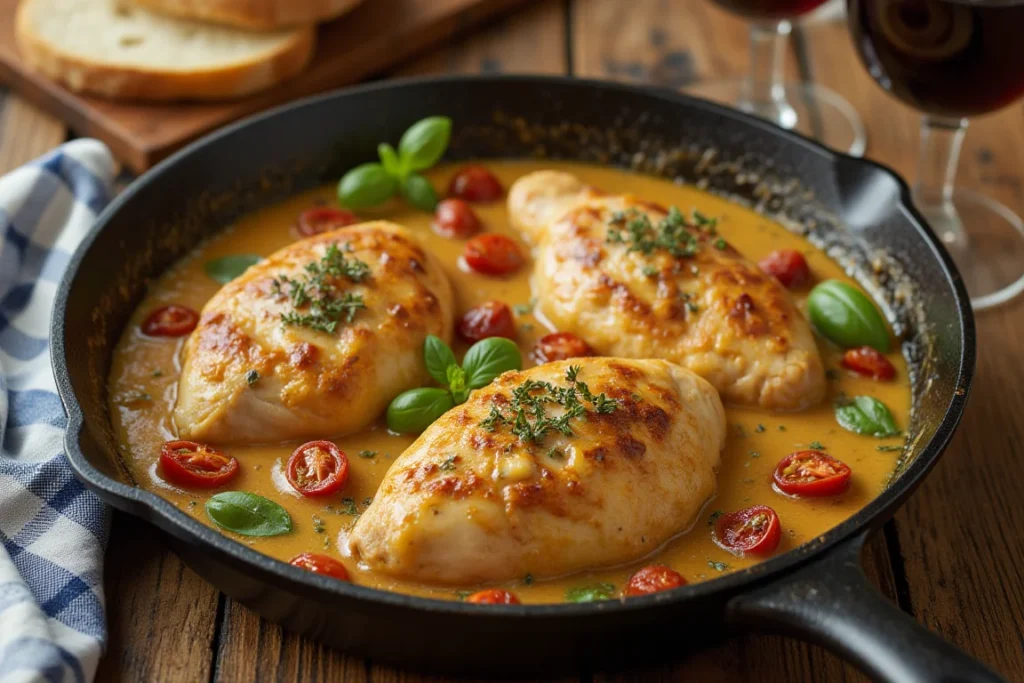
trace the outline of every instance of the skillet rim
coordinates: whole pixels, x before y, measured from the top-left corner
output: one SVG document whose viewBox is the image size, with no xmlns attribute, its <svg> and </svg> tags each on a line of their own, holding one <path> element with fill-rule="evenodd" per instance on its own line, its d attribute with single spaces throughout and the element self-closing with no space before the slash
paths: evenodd
<svg viewBox="0 0 1024 683">
<path fill-rule="evenodd" d="M 256 570 L 258 580 L 275 579 L 277 588 L 308 595 L 325 591 L 334 599 L 365 601 L 429 613 L 523 617 L 571 617 L 666 607 L 713 596 L 728 597 L 759 584 L 782 577 L 811 562 L 860 533 L 880 527 L 901 506 L 944 453 L 962 417 L 976 368 L 976 327 L 965 285 L 948 253 L 912 203 L 909 186 L 901 176 L 884 164 L 834 151 L 810 139 L 747 114 L 665 88 L 566 76 L 473 74 L 394 79 L 345 88 L 294 101 L 225 126 L 182 148 L 134 181 L 104 209 L 72 255 L 55 294 L 50 331 L 51 362 L 57 389 L 68 416 L 64 440 L 65 452 L 77 476 L 90 487 L 123 503 L 122 509 L 180 537 L 211 547 L 240 571 Z M 962 342 L 956 388 L 934 435 L 895 481 L 851 517 L 821 535 L 789 551 L 748 568 L 653 595 L 580 604 L 482 605 L 402 594 L 339 581 L 294 567 L 250 548 L 191 517 L 157 494 L 114 480 L 93 467 L 78 445 L 86 423 L 68 374 L 65 341 L 67 302 L 85 256 L 99 235 L 143 187 L 160 182 L 161 175 L 184 158 L 260 122 L 336 99 L 358 98 L 376 91 L 438 85 L 516 82 L 564 89 L 583 88 L 661 99 L 671 106 L 703 110 L 771 135 L 825 158 L 835 168 L 841 163 L 864 166 L 895 180 L 900 190 L 898 206 L 939 263 L 947 282 L 953 286 Z"/>
</svg>

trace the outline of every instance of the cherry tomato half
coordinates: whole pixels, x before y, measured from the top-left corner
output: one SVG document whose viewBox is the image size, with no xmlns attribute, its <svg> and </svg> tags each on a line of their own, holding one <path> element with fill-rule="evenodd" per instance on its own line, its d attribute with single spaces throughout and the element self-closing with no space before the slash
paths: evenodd
<svg viewBox="0 0 1024 683">
<path fill-rule="evenodd" d="M 302 237 L 309 237 L 354 224 L 359 223 L 360 219 L 353 213 L 347 210 L 330 207 L 316 207 L 307 210 L 300 214 L 296 227 L 296 232 Z"/>
<path fill-rule="evenodd" d="M 347 482 L 349 464 L 347 456 L 333 443 L 328 441 L 311 441 L 297 448 L 290 457 L 286 466 L 286 477 L 295 490 L 307 497 L 318 497 L 328 495 L 340 489 Z"/>
<path fill-rule="evenodd" d="M 677 572 L 666 566 L 658 564 L 643 567 L 631 576 L 624 590 L 625 596 L 637 596 L 651 594 L 676 588 L 687 584 L 686 580 Z"/>
<path fill-rule="evenodd" d="M 507 304 L 497 301 L 488 301 L 471 309 L 464 314 L 458 325 L 459 334 L 468 341 L 474 342 L 491 337 L 504 337 L 515 340 L 516 334 L 515 321 L 511 310 Z"/>
<path fill-rule="evenodd" d="M 160 462 L 164 477 L 169 481 L 180 486 L 195 488 L 213 488 L 223 485 L 236 476 L 239 470 L 237 458 L 227 456 L 211 447 L 191 441 L 177 440 L 166 442 L 161 449 Z"/>
<path fill-rule="evenodd" d="M 339 561 L 326 555 L 307 552 L 299 554 L 290 561 L 291 565 L 319 574 L 328 576 L 345 581 L 349 581 L 349 575 L 345 566 Z"/>
<path fill-rule="evenodd" d="M 500 181 L 488 170 L 481 166 L 468 166 L 459 170 L 451 180 L 449 186 L 449 196 L 472 202 L 491 202 L 501 198 L 503 191 Z"/>
<path fill-rule="evenodd" d="M 896 369 L 892 363 L 880 352 L 869 346 L 864 346 L 858 348 L 850 349 L 845 352 L 842 361 L 843 366 L 859 374 L 879 380 L 890 380 L 895 377 Z"/>
<path fill-rule="evenodd" d="M 471 238 L 466 244 L 463 257 L 467 265 L 472 269 L 480 273 L 491 275 L 504 275 L 517 271 L 523 264 L 525 259 L 518 245 L 510 238 L 501 234 L 488 233 Z"/>
<path fill-rule="evenodd" d="M 469 596 L 466 601 L 471 603 L 482 604 L 521 604 L 516 595 L 508 591 L 497 589 L 487 589 L 475 593 Z"/>
<path fill-rule="evenodd" d="M 464 239 L 472 236 L 481 230 L 481 223 L 470 205 L 462 199 L 453 198 L 443 200 L 437 205 L 431 227 L 436 234 L 449 239 Z"/>
<path fill-rule="evenodd" d="M 534 356 L 539 363 L 543 363 L 593 355 L 593 351 L 586 342 L 576 335 L 568 332 L 556 332 L 544 336 L 537 343 L 534 349 Z"/>
<path fill-rule="evenodd" d="M 772 508 L 760 504 L 739 511 L 723 515 L 716 521 L 714 539 L 719 546 L 739 556 L 750 554 L 764 556 L 774 552 L 781 538 L 781 527 L 778 516 Z"/>
<path fill-rule="evenodd" d="M 199 320 L 199 315 L 194 309 L 174 304 L 155 309 L 140 327 L 145 335 L 157 337 L 178 337 L 186 335 L 195 329 Z"/>
<path fill-rule="evenodd" d="M 849 487 L 851 476 L 851 469 L 844 463 L 820 451 L 812 450 L 803 450 L 792 453 L 779 462 L 773 474 L 774 485 L 785 494 L 807 497 L 816 497 L 829 496 L 841 493 Z"/>
<path fill-rule="evenodd" d="M 791 249 L 781 249 L 771 253 L 759 262 L 759 268 L 766 273 L 774 277 L 787 288 L 799 288 L 810 280 L 810 271 L 805 257 L 798 251 Z"/>
</svg>

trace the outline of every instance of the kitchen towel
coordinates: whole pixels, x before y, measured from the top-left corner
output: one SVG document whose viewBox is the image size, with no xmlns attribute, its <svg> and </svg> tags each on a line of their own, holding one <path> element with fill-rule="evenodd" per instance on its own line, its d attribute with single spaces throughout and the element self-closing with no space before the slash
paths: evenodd
<svg viewBox="0 0 1024 683">
<path fill-rule="evenodd" d="M 99 141 L 82 139 L 65 144 L 53 152 L 0 178 L 0 542 L 0 683 L 87 683 L 93 679 L 105 640 L 102 564 L 110 518 L 106 507 L 75 478 L 62 448 L 66 417 L 55 388 L 47 342 L 55 290 L 74 250 L 89 231 L 111 195 L 115 165 L 108 149 Z"/>
</svg>

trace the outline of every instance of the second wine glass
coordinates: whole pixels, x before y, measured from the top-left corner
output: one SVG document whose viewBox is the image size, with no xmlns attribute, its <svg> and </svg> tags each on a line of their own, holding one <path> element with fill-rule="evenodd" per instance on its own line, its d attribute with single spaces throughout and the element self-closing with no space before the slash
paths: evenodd
<svg viewBox="0 0 1024 683">
<path fill-rule="evenodd" d="M 820 7 L 828 0 L 711 0 L 716 4 L 732 12 L 750 19 L 750 65 L 748 74 L 744 79 L 704 81 L 688 89 L 690 93 L 727 104 L 813 138 L 834 149 L 860 157 L 866 146 L 866 134 L 859 115 L 850 103 L 833 91 L 815 84 L 787 83 L 784 78 L 785 49 L 792 29 L 791 21 Z"/>
</svg>

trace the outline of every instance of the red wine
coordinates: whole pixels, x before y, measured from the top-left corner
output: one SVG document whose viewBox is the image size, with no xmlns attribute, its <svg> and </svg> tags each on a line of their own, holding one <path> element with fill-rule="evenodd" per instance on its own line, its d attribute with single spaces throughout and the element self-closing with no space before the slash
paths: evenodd
<svg viewBox="0 0 1024 683">
<path fill-rule="evenodd" d="M 730 11 L 750 18 L 782 20 L 794 18 L 811 11 L 823 5 L 827 0 L 714 0 L 717 4 Z"/>
<path fill-rule="evenodd" d="M 990 112 L 1012 103 L 1024 94 L 1024 0 L 957 0 L 848 0 L 850 26 L 856 47 L 873 78 L 887 90 L 917 109 L 936 115 L 962 117 Z"/>
</svg>

